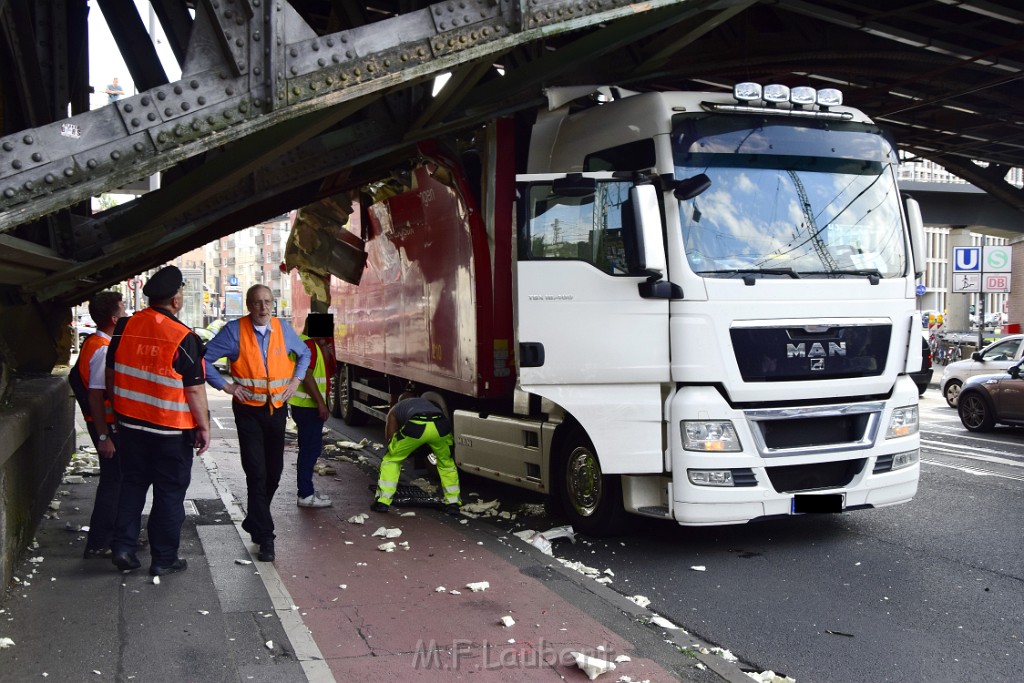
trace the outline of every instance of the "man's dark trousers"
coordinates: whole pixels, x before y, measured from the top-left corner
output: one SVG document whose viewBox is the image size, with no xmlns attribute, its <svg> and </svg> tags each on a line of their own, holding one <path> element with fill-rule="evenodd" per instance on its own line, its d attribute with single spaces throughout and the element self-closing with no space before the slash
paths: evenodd
<svg viewBox="0 0 1024 683">
<path fill-rule="evenodd" d="M 258 544 L 275 538 L 273 521 L 270 509 L 271 502 L 279 484 L 283 469 L 284 439 L 287 411 L 284 406 L 270 410 L 269 406 L 251 406 L 233 401 L 232 405 L 239 442 L 242 466 L 246 476 L 247 490 L 247 514 L 241 527 L 249 533 L 253 541 Z"/>
<path fill-rule="evenodd" d="M 123 551 L 133 553 L 137 550 L 142 514 L 148 489 L 153 486 L 153 500 L 147 527 L 153 566 L 169 566 L 177 560 L 182 525 L 185 518 L 184 501 L 191 478 L 194 439 L 191 429 L 177 435 L 161 436 L 119 425 L 119 449 L 122 459 L 122 481 L 114 539 L 111 546 L 115 553 Z"/>
<path fill-rule="evenodd" d="M 90 550 L 102 550 L 110 547 L 113 539 L 122 478 L 121 457 L 118 435 L 112 430 L 108 430 L 109 438 L 113 440 L 116 452 L 111 459 L 98 456 L 100 475 L 90 520 L 86 546 Z M 98 433 L 92 421 L 87 422 L 87 428 L 94 445 L 98 448 Z"/>
</svg>

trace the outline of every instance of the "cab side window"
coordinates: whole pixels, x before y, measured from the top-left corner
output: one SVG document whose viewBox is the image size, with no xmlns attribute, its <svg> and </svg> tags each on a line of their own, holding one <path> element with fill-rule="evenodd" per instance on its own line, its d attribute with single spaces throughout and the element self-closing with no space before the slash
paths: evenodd
<svg viewBox="0 0 1024 683">
<path fill-rule="evenodd" d="M 559 196 L 548 182 L 529 184 L 520 198 L 520 215 L 518 235 L 518 260 L 580 260 L 591 264 L 603 272 L 612 275 L 627 275 L 637 271 L 635 254 L 633 209 L 630 199 L 631 182 L 598 182 L 593 193 L 583 196 Z"/>
</svg>

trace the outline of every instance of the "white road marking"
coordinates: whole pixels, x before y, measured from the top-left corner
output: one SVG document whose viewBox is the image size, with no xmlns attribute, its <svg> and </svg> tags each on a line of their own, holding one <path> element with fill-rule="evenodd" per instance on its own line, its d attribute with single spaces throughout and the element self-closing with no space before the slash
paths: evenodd
<svg viewBox="0 0 1024 683">
<path fill-rule="evenodd" d="M 990 476 L 1019 481 L 1024 481 L 1024 475 L 999 473 L 989 470 L 940 462 L 928 459 L 922 458 L 921 462 L 925 464 L 938 466 L 956 470 L 977 476 Z"/>
</svg>

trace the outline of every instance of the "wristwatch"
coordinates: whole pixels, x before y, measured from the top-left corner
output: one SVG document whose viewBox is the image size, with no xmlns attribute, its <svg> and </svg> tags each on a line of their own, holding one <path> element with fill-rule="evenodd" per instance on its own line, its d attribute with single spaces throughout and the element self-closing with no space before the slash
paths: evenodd
<svg viewBox="0 0 1024 683">
<path fill-rule="evenodd" d="M 98 435 L 98 440 L 102 442 L 108 440 L 108 438 L 109 438 L 107 434 L 102 434 Z"/>
</svg>

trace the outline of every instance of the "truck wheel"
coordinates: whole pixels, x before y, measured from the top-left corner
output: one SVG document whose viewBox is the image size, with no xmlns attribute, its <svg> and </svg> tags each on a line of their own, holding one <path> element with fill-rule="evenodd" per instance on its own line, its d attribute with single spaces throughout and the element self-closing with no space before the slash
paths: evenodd
<svg viewBox="0 0 1024 683">
<path fill-rule="evenodd" d="M 621 532 L 625 529 L 626 517 L 622 500 L 621 479 L 617 476 L 603 474 L 594 448 L 588 437 L 578 427 L 568 434 L 562 447 L 558 473 L 559 492 L 564 511 L 575 530 L 594 536 L 610 536 Z"/>
<path fill-rule="evenodd" d="M 366 414 L 356 409 L 354 405 L 354 391 L 352 386 L 354 370 L 349 364 L 340 364 L 336 385 L 337 399 L 336 397 L 337 414 L 345 423 L 351 426 L 360 426 L 366 422 Z"/>
</svg>

